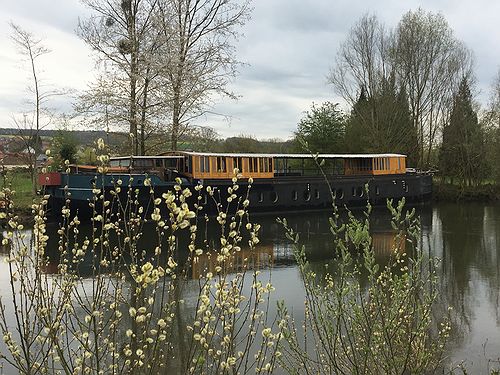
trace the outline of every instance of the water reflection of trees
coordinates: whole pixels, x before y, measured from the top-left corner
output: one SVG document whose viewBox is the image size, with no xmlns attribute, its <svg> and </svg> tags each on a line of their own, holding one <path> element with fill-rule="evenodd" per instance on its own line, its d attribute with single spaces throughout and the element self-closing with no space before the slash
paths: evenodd
<svg viewBox="0 0 500 375">
<path fill-rule="evenodd" d="M 443 311 L 446 306 L 452 306 L 452 317 L 455 328 L 452 335 L 453 346 L 458 346 L 471 334 L 472 324 L 476 309 L 481 304 L 479 293 L 483 284 L 486 288 L 491 303 L 495 307 L 497 322 L 499 318 L 499 276 L 500 266 L 496 249 L 499 242 L 497 234 L 500 229 L 500 224 L 495 219 L 499 213 L 497 207 L 486 207 L 480 204 L 443 204 L 434 209 L 432 226 L 424 226 L 423 236 L 427 249 L 431 251 L 431 255 L 441 258 L 440 285 Z"/>
<path fill-rule="evenodd" d="M 488 206 L 484 208 L 484 224 L 483 241 L 484 245 L 487 250 L 487 255 L 482 261 L 482 269 L 485 275 L 484 279 L 488 285 L 488 295 L 490 302 L 495 308 L 496 323 L 500 325 L 500 283 L 499 279 L 500 275 L 500 258 L 497 249 L 500 249 L 500 219 L 500 207 L 494 206 Z"/>
</svg>

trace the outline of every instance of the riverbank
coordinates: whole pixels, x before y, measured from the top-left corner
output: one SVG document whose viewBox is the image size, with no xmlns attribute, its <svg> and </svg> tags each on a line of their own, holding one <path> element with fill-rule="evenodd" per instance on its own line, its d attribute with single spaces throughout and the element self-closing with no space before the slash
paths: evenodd
<svg viewBox="0 0 500 375">
<path fill-rule="evenodd" d="M 477 186 L 467 186 L 463 187 L 458 185 L 446 183 L 434 180 L 433 183 L 433 201 L 440 202 L 493 202 L 500 201 L 500 186 L 493 184 L 484 184 Z"/>
</svg>

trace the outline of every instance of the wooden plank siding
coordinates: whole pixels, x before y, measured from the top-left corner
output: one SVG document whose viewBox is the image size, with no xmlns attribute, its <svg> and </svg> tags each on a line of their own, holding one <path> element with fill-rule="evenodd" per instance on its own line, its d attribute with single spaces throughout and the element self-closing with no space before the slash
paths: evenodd
<svg viewBox="0 0 500 375">
<path fill-rule="evenodd" d="M 199 179 L 231 179 L 234 175 L 234 171 L 237 167 L 242 178 L 270 178 L 274 177 L 274 163 L 272 158 L 262 157 L 237 157 L 215 156 L 205 156 L 191 155 L 194 167 L 190 176 Z"/>
<path fill-rule="evenodd" d="M 372 159 L 373 165 L 373 175 L 401 174 L 406 172 L 406 162 L 405 157 L 377 157 Z"/>
<path fill-rule="evenodd" d="M 405 156 L 395 157 L 386 156 L 384 157 L 375 157 L 368 159 L 349 159 L 345 160 L 345 175 L 364 175 L 368 174 L 377 175 L 404 174 L 406 170 Z"/>
</svg>

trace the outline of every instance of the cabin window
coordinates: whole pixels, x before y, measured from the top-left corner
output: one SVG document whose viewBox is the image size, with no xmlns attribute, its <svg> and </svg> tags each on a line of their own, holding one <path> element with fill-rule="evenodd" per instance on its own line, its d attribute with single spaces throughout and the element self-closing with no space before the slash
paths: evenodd
<svg viewBox="0 0 500 375">
<path fill-rule="evenodd" d="M 315 189 L 315 197 L 316 199 L 320 199 L 320 193 L 318 189 Z"/>
<path fill-rule="evenodd" d="M 226 159 L 225 157 L 217 157 L 216 160 L 216 169 L 218 173 L 223 173 L 227 172 Z"/>
<path fill-rule="evenodd" d="M 386 158 L 386 169 L 389 170 L 390 170 L 390 162 L 389 158 Z"/>
<path fill-rule="evenodd" d="M 401 158 L 398 158 L 398 169 L 401 170 Z"/>
<path fill-rule="evenodd" d="M 184 158 L 184 165 L 182 167 L 184 170 L 184 172 L 191 173 L 192 169 L 192 157 L 190 156 Z"/>
<path fill-rule="evenodd" d="M 272 158 L 258 158 L 259 163 L 260 173 L 267 173 L 271 171 L 272 167 Z"/>
<path fill-rule="evenodd" d="M 261 192 L 260 191 L 258 198 L 258 200 L 260 203 L 263 202 L 264 198 L 264 194 Z"/>
<path fill-rule="evenodd" d="M 364 188 L 362 187 L 358 187 L 357 190 L 357 194 L 359 197 L 363 197 L 364 193 Z"/>
<path fill-rule="evenodd" d="M 134 167 L 152 167 L 153 165 L 153 160 L 149 159 L 134 159 L 133 161 Z"/>
<path fill-rule="evenodd" d="M 163 162 L 165 168 L 170 168 L 177 169 L 177 167 L 178 159 L 164 159 Z"/>
<path fill-rule="evenodd" d="M 200 172 L 203 173 L 209 173 L 210 171 L 210 157 L 206 156 L 203 156 L 199 158 L 200 162 Z"/>
<path fill-rule="evenodd" d="M 377 186 L 376 185 L 375 190 L 376 195 L 380 195 L 380 193 L 379 186 Z"/>
<path fill-rule="evenodd" d="M 354 187 L 352 187 L 352 196 L 355 197 L 357 192 L 357 189 Z"/>
<path fill-rule="evenodd" d="M 243 161 L 242 157 L 235 157 L 237 158 L 233 158 L 233 167 L 238 169 L 239 172 L 243 172 Z"/>
<path fill-rule="evenodd" d="M 292 193 L 292 198 L 295 202 L 298 198 L 298 194 L 296 190 L 293 190 Z"/>
<path fill-rule="evenodd" d="M 249 161 L 249 172 L 258 172 L 257 160 L 258 159 L 253 157 L 248 159 Z"/>
</svg>

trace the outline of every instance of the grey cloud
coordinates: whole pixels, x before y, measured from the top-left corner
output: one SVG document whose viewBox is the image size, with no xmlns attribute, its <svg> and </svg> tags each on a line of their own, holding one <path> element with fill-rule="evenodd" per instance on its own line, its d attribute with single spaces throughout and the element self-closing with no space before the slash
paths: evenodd
<svg viewBox="0 0 500 375">
<path fill-rule="evenodd" d="M 8 13 L 14 22 L 20 23 L 22 27 L 25 20 L 38 23 L 42 23 L 48 26 L 57 28 L 68 33 L 74 33 L 77 27 L 79 18 L 84 17 L 89 14 L 88 10 L 78 1 L 74 0 L 24 0 L 10 1 L 10 0 L 1 5 L 3 12 Z"/>
</svg>

